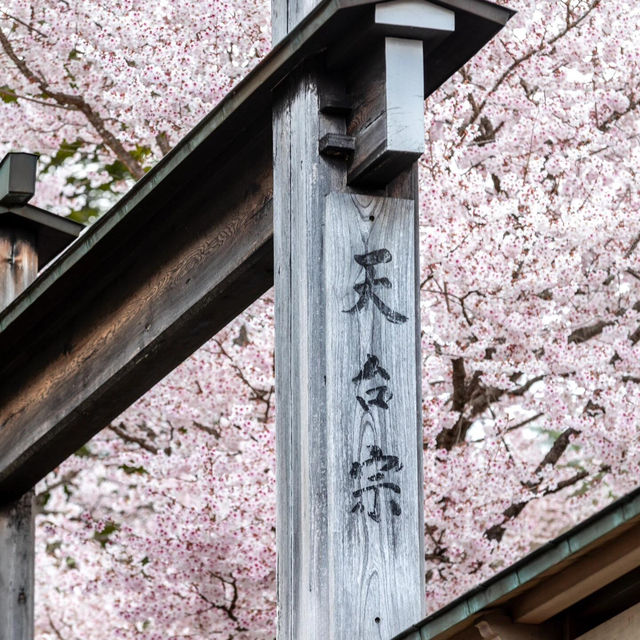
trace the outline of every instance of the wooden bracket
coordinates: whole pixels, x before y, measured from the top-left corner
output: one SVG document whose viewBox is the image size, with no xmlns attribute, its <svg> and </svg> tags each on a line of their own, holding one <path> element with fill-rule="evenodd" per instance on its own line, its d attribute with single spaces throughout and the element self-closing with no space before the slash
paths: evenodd
<svg viewBox="0 0 640 640">
<path fill-rule="evenodd" d="M 393 0 L 379 3 L 375 6 L 375 24 L 398 29 L 395 35 L 418 38 L 424 40 L 440 40 L 446 35 L 455 30 L 455 15 L 452 10 L 431 3 L 424 0 Z"/>
<path fill-rule="evenodd" d="M 319 151 L 321 155 L 339 158 L 348 159 L 352 157 L 355 149 L 355 138 L 346 134 L 332 133 L 327 133 L 319 140 Z"/>
<path fill-rule="evenodd" d="M 390 37 L 386 37 L 375 55 L 380 79 L 374 83 L 368 82 L 364 86 L 356 79 L 360 102 L 346 130 L 355 137 L 354 157 L 348 172 L 348 183 L 354 186 L 372 188 L 383 187 L 399 173 L 413 164 L 424 153 L 424 122 L 423 51 L 421 41 Z"/>
<path fill-rule="evenodd" d="M 399 173 L 413 164 L 424 153 L 424 63 L 425 53 L 455 30 L 455 12 L 422 0 L 394 0 L 377 4 L 374 13 L 374 24 L 365 40 L 364 50 L 356 57 L 353 43 L 348 43 L 342 50 L 333 54 L 334 63 L 343 62 L 347 58 L 360 60 L 351 73 L 350 92 L 353 96 L 354 108 L 346 131 L 355 137 L 355 148 L 352 162 L 348 171 L 348 183 L 356 187 L 375 188 L 384 187 Z"/>
<path fill-rule="evenodd" d="M 341 116 L 346 117 L 350 115 L 352 108 L 352 101 L 350 96 L 345 92 L 328 83 L 324 83 L 322 90 L 319 95 L 319 109 L 322 114 L 332 116 Z"/>
</svg>

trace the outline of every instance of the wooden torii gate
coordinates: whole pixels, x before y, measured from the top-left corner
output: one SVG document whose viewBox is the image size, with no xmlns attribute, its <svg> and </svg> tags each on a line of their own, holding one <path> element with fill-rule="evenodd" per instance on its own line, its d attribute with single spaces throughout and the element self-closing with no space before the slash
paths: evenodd
<svg viewBox="0 0 640 640">
<path fill-rule="evenodd" d="M 416 161 L 423 151 L 423 101 L 501 29 L 513 12 L 483 0 L 273 0 L 274 50 L 222 102 L 110 211 L 68 248 L 0 314 L 0 589 L 0 635 L 3 640 L 31 640 L 33 551 L 23 551 L 34 526 L 25 497 L 34 485 L 271 286 L 276 285 L 278 639 L 390 638 L 418 620 L 423 612 L 423 538 Z M 0 232 L 9 225 L 10 204 L 0 211 Z M 13 570 L 25 578 L 18 589 Z M 3 559 L 19 557 L 18 566 Z"/>
</svg>

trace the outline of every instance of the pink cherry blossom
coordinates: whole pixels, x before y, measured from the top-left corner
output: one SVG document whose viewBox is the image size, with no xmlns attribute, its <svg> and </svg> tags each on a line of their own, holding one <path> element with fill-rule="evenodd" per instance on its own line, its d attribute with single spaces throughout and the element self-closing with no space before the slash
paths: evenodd
<svg viewBox="0 0 640 640">
<path fill-rule="evenodd" d="M 426 152 L 421 161 L 421 210 L 420 227 L 427 603 L 432 611 L 636 486 L 640 459 L 640 309 L 639 136 L 640 5 L 630 0 L 507 0 L 519 12 L 490 45 L 426 101 Z M 39 640 L 273 638 L 275 610 L 275 482 L 273 364 L 273 295 L 270 291 L 39 485 L 37 631 Z M 88 207 L 103 211 L 192 127 L 266 53 L 270 45 L 269 8 L 265 2 L 100 0 L 3 0 L 0 16 L 4 76 L 1 83 L 2 150 L 23 149 L 43 153 L 38 203 L 63 213 Z"/>
</svg>

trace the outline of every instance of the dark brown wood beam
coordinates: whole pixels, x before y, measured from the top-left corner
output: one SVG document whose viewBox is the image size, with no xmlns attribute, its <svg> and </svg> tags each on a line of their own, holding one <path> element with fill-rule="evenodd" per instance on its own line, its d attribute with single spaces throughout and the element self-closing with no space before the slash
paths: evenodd
<svg viewBox="0 0 640 640">
<path fill-rule="evenodd" d="M 545 579 L 511 603 L 510 608 L 515 621 L 525 623 L 539 623 L 545 621 L 632 570 L 640 566 L 640 525 L 636 525 L 627 531 L 610 540 L 606 546 L 600 547 L 592 553 L 587 553 L 557 574 Z"/>
<path fill-rule="evenodd" d="M 214 170 L 205 161 L 193 174 L 192 183 L 165 189 L 141 210 L 135 224 L 115 228 L 109 241 L 93 247 L 30 305 L 0 332 L 0 495 L 3 499 L 20 495 L 64 460 L 272 285 L 272 182 L 270 118 L 266 128 L 252 132 L 252 141 Z"/>
</svg>

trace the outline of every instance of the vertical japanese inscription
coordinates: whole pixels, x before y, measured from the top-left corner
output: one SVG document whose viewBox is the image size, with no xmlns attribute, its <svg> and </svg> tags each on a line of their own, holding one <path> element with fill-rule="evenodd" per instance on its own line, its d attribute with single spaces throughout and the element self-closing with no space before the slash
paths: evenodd
<svg viewBox="0 0 640 640">
<path fill-rule="evenodd" d="M 381 384 L 377 386 L 377 379 L 387 382 L 390 380 L 390 376 L 386 370 L 380 365 L 378 357 L 374 355 L 368 354 L 367 360 L 360 371 L 352 380 L 353 383 L 357 384 L 363 381 L 373 382 L 374 386 L 366 389 L 365 393 L 368 399 L 366 399 L 359 395 L 355 395 L 357 400 L 364 411 L 370 411 L 370 406 L 376 406 L 385 410 L 389 409 L 388 402 L 394 397 L 387 384 Z"/>
<path fill-rule="evenodd" d="M 384 263 L 389 263 L 392 259 L 392 255 L 387 248 L 383 248 L 359 255 L 354 255 L 355 262 L 363 267 L 365 272 L 364 281 L 356 284 L 353 288 L 360 296 L 354 306 L 347 310 L 348 313 L 353 313 L 364 310 L 370 299 L 380 313 L 389 321 L 395 324 L 406 322 L 408 318 L 405 316 L 389 308 L 375 292 L 376 287 L 383 287 L 389 289 L 393 286 L 387 277 L 376 277 L 375 266 Z"/>
<path fill-rule="evenodd" d="M 401 490 L 399 485 L 389 480 L 388 474 L 392 472 L 398 472 L 403 468 L 397 456 L 385 455 L 380 447 L 373 444 L 370 448 L 370 457 L 362 462 L 353 462 L 350 473 L 352 479 L 358 479 L 365 476 L 369 484 L 353 492 L 353 496 L 358 500 L 352 509 L 353 513 L 365 511 L 364 498 L 368 492 L 372 492 L 373 498 L 373 508 L 367 511 L 367 515 L 376 522 L 380 522 L 381 518 L 380 504 L 381 500 L 380 494 L 386 489 L 400 496 Z M 391 512 L 395 516 L 399 516 L 402 511 L 397 499 L 392 495 L 388 502 Z"/>
<path fill-rule="evenodd" d="M 330 579 L 342 598 L 357 598 L 361 621 L 340 620 L 335 628 L 361 630 L 371 622 L 370 637 L 391 637 L 403 629 L 408 617 L 420 618 L 421 608 L 409 595 L 421 581 L 421 505 L 422 497 L 421 426 L 418 419 L 416 278 L 414 201 L 343 194 L 329 194 L 326 201 L 324 251 L 326 306 L 327 417 L 329 529 L 332 533 Z M 359 585 L 359 593 L 352 593 L 354 582 Z M 353 576 L 341 581 L 341 575 Z"/>
<path fill-rule="evenodd" d="M 376 522 L 380 522 L 380 490 L 387 489 L 397 493 L 397 499 L 389 500 L 392 515 L 398 516 L 402 513 L 399 504 L 401 489 L 398 484 L 386 481 L 374 484 L 385 479 L 385 472 L 392 470 L 400 471 L 403 467 L 396 456 L 385 456 L 378 444 L 370 445 L 371 457 L 363 462 L 352 462 L 350 477 L 355 480 L 361 479 L 363 469 L 378 462 L 384 463 L 372 475 L 364 474 L 368 481 L 375 483 L 354 490 L 353 495 L 358 501 L 351 513 L 364 512 L 363 496 L 369 491 L 373 491 L 373 509 L 366 512 Z M 365 274 L 364 281 L 356 284 L 353 288 L 359 296 L 354 306 L 344 311 L 351 314 L 365 310 L 370 299 L 386 320 L 394 324 L 401 324 L 407 321 L 408 317 L 388 307 L 375 293 L 375 288 L 381 286 L 388 289 L 393 287 L 388 277 L 376 277 L 375 269 L 376 265 L 390 262 L 393 256 L 388 249 L 382 248 L 359 255 L 354 255 L 355 262 L 363 267 Z M 364 411 L 370 412 L 372 407 L 385 410 L 389 409 L 388 401 L 393 397 L 386 384 L 366 389 L 366 394 L 372 398 L 366 399 L 359 395 L 355 396 Z M 354 382 L 373 379 L 377 374 L 386 381 L 391 380 L 388 372 L 379 365 L 379 360 L 377 356 L 369 354 L 362 370 L 353 378 Z"/>
</svg>

